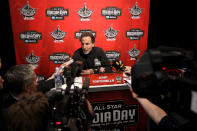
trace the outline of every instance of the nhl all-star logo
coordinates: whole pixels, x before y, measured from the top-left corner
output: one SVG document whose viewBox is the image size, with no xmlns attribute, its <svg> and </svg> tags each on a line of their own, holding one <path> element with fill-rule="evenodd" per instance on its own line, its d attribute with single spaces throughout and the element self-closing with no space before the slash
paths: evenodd
<svg viewBox="0 0 197 131">
<path fill-rule="evenodd" d="M 140 6 L 137 5 L 137 3 L 136 1 L 136 5 L 133 6 L 130 10 L 130 14 L 131 14 L 133 19 L 139 19 L 140 17 L 141 12 L 142 14 L 142 9 L 138 7 Z"/>
<path fill-rule="evenodd" d="M 84 3 L 84 7 L 82 8 L 80 8 L 79 12 L 78 10 L 78 15 L 79 15 L 81 19 L 79 20 L 84 21 L 90 21 L 90 16 L 92 15 L 93 11 L 94 10 L 91 10 L 86 7 L 86 3 Z"/>
<path fill-rule="evenodd" d="M 40 60 L 40 58 L 34 54 L 33 50 L 25 59 L 27 63 L 32 64 L 37 64 Z"/>
<path fill-rule="evenodd" d="M 136 60 L 137 56 L 140 54 L 140 50 L 136 49 L 135 44 L 133 49 L 132 47 L 131 50 L 128 52 L 131 60 Z"/>
<path fill-rule="evenodd" d="M 110 27 L 111 28 L 108 28 L 105 32 L 105 36 L 106 36 L 108 41 L 115 41 L 116 39 L 116 37 L 118 33 L 118 31 L 112 28 L 112 24 Z"/>
<path fill-rule="evenodd" d="M 69 14 L 69 13 L 68 9 L 64 9 L 63 7 L 51 7 L 51 8 L 46 10 L 46 16 L 51 17 L 51 20 L 64 20 L 64 16 L 68 16 Z"/>
<path fill-rule="evenodd" d="M 52 38 L 53 38 L 55 43 L 62 42 L 64 42 L 63 38 L 64 39 L 66 34 L 67 33 L 61 30 L 60 29 L 58 25 L 57 29 L 56 29 L 52 32 L 51 33 Z"/>
<path fill-rule="evenodd" d="M 117 76 L 116 79 L 117 82 L 121 82 L 123 78 L 121 76 Z"/>
<path fill-rule="evenodd" d="M 126 37 L 129 37 L 131 41 L 132 40 L 139 40 L 141 36 L 144 36 L 144 31 L 139 29 L 131 29 L 126 32 Z"/>
<path fill-rule="evenodd" d="M 19 34 L 19 39 L 24 40 L 25 43 L 37 43 L 39 42 L 37 41 L 42 39 L 42 33 L 40 33 L 36 31 L 26 31 L 24 32 Z"/>
<path fill-rule="evenodd" d="M 110 61 L 112 61 L 118 58 L 120 58 L 120 52 L 118 52 L 114 50 L 110 51 L 106 51 L 105 53 L 107 57 L 109 60 Z"/>
<path fill-rule="evenodd" d="M 54 64 L 60 64 L 64 63 L 69 60 L 70 60 L 70 55 L 63 52 L 57 52 L 49 56 L 49 60 L 54 62 Z"/>
<path fill-rule="evenodd" d="M 75 33 L 75 38 L 78 39 L 80 38 L 82 33 L 87 32 L 91 32 L 96 39 L 96 31 L 93 31 L 89 29 L 82 29 L 76 32 Z"/>
<path fill-rule="evenodd" d="M 23 8 L 19 9 L 21 14 L 23 15 L 25 21 L 26 20 L 34 20 L 34 15 L 36 14 L 36 10 L 38 10 L 33 8 L 29 5 L 29 1 L 27 1 L 27 5 L 23 6 Z"/>
<path fill-rule="evenodd" d="M 119 9 L 116 7 L 106 7 L 106 8 L 101 10 L 101 14 L 103 17 L 104 15 L 106 19 L 117 19 L 118 16 L 121 16 L 121 9 Z"/>
</svg>

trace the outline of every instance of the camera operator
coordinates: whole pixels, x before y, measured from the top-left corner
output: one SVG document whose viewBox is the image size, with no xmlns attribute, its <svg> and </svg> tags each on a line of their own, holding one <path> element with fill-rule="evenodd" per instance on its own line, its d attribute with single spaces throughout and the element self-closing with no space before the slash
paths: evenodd
<svg viewBox="0 0 197 131">
<path fill-rule="evenodd" d="M 35 92 L 30 94 L 26 93 L 25 93 L 19 96 L 19 100 L 15 103 L 10 106 L 8 110 L 8 121 L 9 125 L 8 127 L 8 131 L 46 131 L 49 120 L 50 114 L 49 106 L 48 101 L 44 95 L 42 93 L 38 92 Z"/>
<path fill-rule="evenodd" d="M 139 97 L 130 87 L 130 91 L 131 93 L 133 98 L 137 100 L 143 108 L 149 117 L 158 125 L 158 129 L 162 131 L 181 131 L 192 130 L 196 130 L 197 128 L 194 121 L 185 121 L 182 117 L 175 113 L 171 113 L 169 114 L 167 113 L 161 108 L 146 98 Z M 172 116 L 175 115 L 177 116 Z"/>
<path fill-rule="evenodd" d="M 188 73 L 191 75 L 190 71 L 186 73 L 180 75 L 173 71 L 179 71 L 176 69 L 185 68 L 185 66 L 188 70 L 192 69 L 193 74 L 196 70 L 196 64 L 190 64 L 196 61 L 191 60 L 183 50 L 171 48 L 160 48 L 162 49 L 150 50 L 146 51 L 132 68 L 131 74 L 132 78 L 132 89 L 130 89 L 131 95 L 132 93 L 133 98 L 137 100 L 146 112 L 151 119 L 157 124 L 157 130 L 180 131 L 192 130 L 196 130 L 197 128 L 195 124 L 196 120 L 196 114 L 194 114 L 190 111 L 191 93 L 192 90 L 196 90 L 196 76 L 192 74 L 189 78 L 185 75 Z M 168 70 L 169 72 L 162 70 L 163 66 L 174 70 Z M 161 103 L 156 104 L 154 103 L 155 97 Z M 163 102 L 163 106 L 159 105 Z M 174 61 L 175 58 L 178 61 Z"/>
<path fill-rule="evenodd" d="M 38 81 L 37 77 L 34 71 L 35 67 L 33 65 L 29 64 L 21 64 L 13 66 L 7 70 L 4 76 L 5 81 L 3 82 L 4 86 L 0 91 L 0 101 L 1 105 L 0 110 L 0 130 L 2 131 L 7 130 L 8 126 L 8 122 L 7 124 L 8 118 L 8 111 L 9 107 L 15 103 L 20 100 L 20 96 L 27 93 L 30 95 L 32 93 L 37 92 L 44 93 L 53 88 L 55 84 L 53 79 L 45 81 L 44 81 L 41 83 L 37 83 Z"/>
<path fill-rule="evenodd" d="M 7 130 L 8 125 L 7 120 L 7 118 L 8 108 L 13 104 L 19 100 L 19 96 L 25 93 L 31 93 L 37 91 L 37 79 L 36 75 L 34 71 L 34 67 L 32 65 L 28 64 L 20 64 L 22 65 L 17 65 L 13 66 L 5 73 L 4 80 L 4 86 L 2 91 L 1 89 L 0 104 L 1 102 L 0 117 L 0 127 L 2 131 Z"/>
<path fill-rule="evenodd" d="M 156 124 L 161 125 L 163 124 L 160 122 L 164 121 L 161 119 L 167 120 L 168 118 L 167 113 L 162 109 L 158 106 L 154 104 L 146 98 L 138 97 L 138 96 L 130 87 L 130 91 L 131 93 L 133 98 L 137 100 L 146 112 L 148 115 Z M 168 124 L 167 122 L 166 124 L 165 127 L 166 125 L 165 129 L 172 129 L 173 126 L 170 120 Z"/>
</svg>

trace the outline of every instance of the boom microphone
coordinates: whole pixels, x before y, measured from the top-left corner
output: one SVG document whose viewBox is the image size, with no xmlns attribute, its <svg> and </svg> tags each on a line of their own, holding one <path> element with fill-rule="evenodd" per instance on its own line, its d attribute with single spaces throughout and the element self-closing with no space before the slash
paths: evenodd
<svg viewBox="0 0 197 131">
<path fill-rule="evenodd" d="M 59 68 L 54 74 L 58 74 L 64 70 L 64 68 L 68 66 L 74 62 L 73 58 L 72 60 L 71 58 L 70 60 L 62 64 Z"/>
<path fill-rule="evenodd" d="M 59 68 L 60 71 L 61 69 L 61 71 L 66 67 L 73 63 L 74 61 L 75 60 L 71 59 L 70 60 L 62 64 Z"/>
</svg>

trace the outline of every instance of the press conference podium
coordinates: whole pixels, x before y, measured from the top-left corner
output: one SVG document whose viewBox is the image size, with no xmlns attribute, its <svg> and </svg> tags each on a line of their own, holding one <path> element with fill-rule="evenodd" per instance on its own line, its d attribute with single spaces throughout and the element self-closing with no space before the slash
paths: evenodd
<svg viewBox="0 0 197 131">
<path fill-rule="evenodd" d="M 93 131 L 142 131 L 146 131 L 147 129 L 147 115 L 143 109 L 136 100 L 133 99 L 131 95 L 129 90 L 129 86 L 123 82 L 123 78 L 118 84 L 117 82 L 107 84 L 103 84 L 99 85 L 98 82 L 100 80 L 94 80 L 96 79 L 91 77 L 93 76 L 90 76 L 90 84 L 88 94 L 88 99 L 91 103 L 93 107 L 93 109 L 95 113 L 95 117 L 91 125 Z M 104 82 L 107 82 L 106 77 L 110 78 L 109 81 L 113 78 L 109 77 L 105 74 L 99 74 L 95 76 L 99 78 L 101 78 Z M 95 86 L 92 82 L 92 78 L 95 82 Z M 119 82 L 120 80 L 121 75 L 120 73 L 120 78 L 118 74 L 118 76 Z M 106 78 L 105 80 L 102 78 Z"/>
</svg>

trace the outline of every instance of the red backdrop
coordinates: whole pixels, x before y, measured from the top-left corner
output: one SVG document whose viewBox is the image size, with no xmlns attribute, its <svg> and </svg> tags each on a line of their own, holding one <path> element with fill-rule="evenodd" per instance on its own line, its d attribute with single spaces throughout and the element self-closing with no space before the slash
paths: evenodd
<svg viewBox="0 0 197 131">
<path fill-rule="evenodd" d="M 128 53 L 134 49 L 141 51 L 137 58 L 147 49 L 148 28 L 149 14 L 150 0 L 71 0 L 27 0 L 9 0 L 12 28 L 13 31 L 16 59 L 17 64 L 26 63 L 32 63 L 38 65 L 36 73 L 44 76 L 48 76 L 54 72 L 55 67 L 67 60 L 69 56 L 72 57 L 74 51 L 81 46 L 78 37 L 80 32 L 89 30 L 95 34 L 96 38 L 95 46 L 103 48 L 110 60 L 119 59 L 123 61 L 124 65 L 133 65 L 136 61 L 131 54 L 135 52 Z M 81 8 L 82 14 L 87 14 L 92 11 L 90 17 L 81 19 L 78 12 Z M 51 34 L 52 32 L 56 33 L 60 36 L 66 34 L 63 38 L 55 41 Z M 108 39 L 105 34 L 107 30 L 109 30 L 108 34 L 115 33 L 115 37 Z"/>
</svg>

